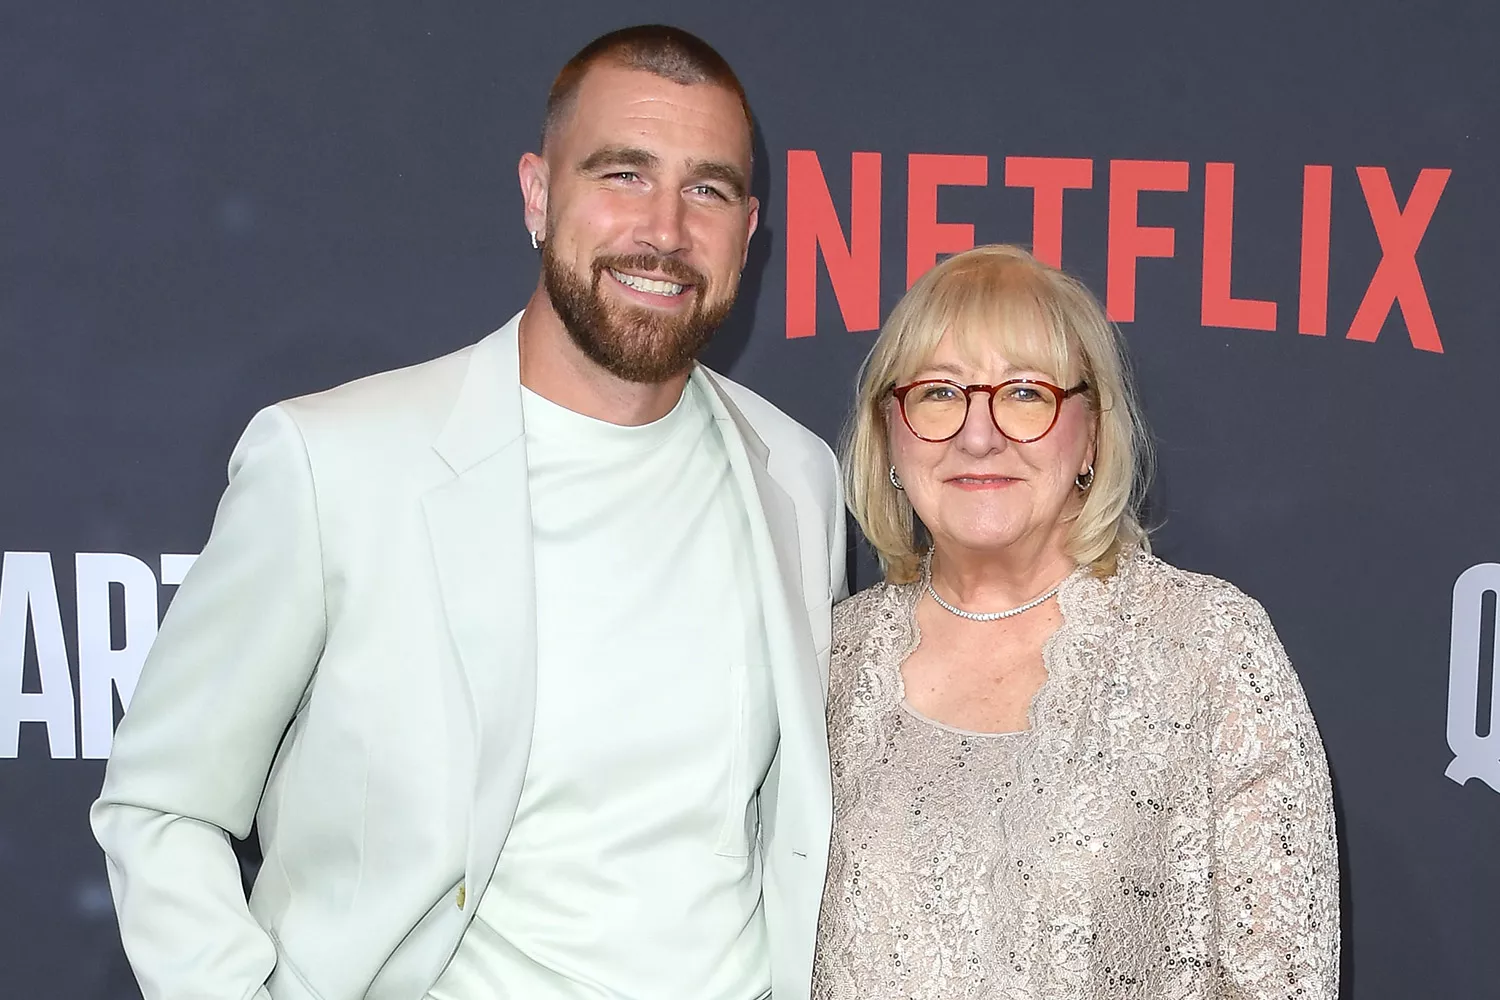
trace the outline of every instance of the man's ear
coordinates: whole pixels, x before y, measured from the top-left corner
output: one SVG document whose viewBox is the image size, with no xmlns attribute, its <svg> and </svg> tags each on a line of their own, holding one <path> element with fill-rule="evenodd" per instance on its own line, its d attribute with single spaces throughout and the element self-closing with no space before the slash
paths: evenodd
<svg viewBox="0 0 1500 1000">
<path fill-rule="evenodd" d="M 748 260 L 748 254 L 750 241 L 758 227 L 759 207 L 759 200 L 751 195 L 748 199 L 749 212 L 748 217 L 748 223 L 744 249 L 742 254 L 741 271 L 745 266 Z"/>
<path fill-rule="evenodd" d="M 521 157 L 518 166 L 518 174 L 523 200 L 524 219 L 527 230 L 535 235 L 538 242 L 546 239 L 547 204 L 550 175 L 548 164 L 540 155 L 528 152 Z"/>
</svg>

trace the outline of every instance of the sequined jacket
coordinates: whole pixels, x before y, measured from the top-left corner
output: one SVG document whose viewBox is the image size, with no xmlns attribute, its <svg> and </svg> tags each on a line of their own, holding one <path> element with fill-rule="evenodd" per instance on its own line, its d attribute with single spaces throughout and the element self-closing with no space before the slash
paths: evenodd
<svg viewBox="0 0 1500 1000">
<path fill-rule="evenodd" d="M 1063 623 L 1043 649 L 1048 678 L 1030 707 L 1031 734 L 1017 764 L 1020 793 L 1002 815 L 1004 854 L 987 866 L 1004 960 L 982 991 L 959 989 L 943 994 L 1021 1000 L 1275 998 L 1329 1000 L 1337 996 L 1339 937 L 1338 866 L 1329 774 L 1318 732 L 1298 681 L 1263 607 L 1224 581 L 1177 569 L 1148 554 L 1133 551 L 1107 580 L 1076 570 L 1057 595 Z M 834 780 L 835 829 L 858 801 L 880 757 L 893 713 L 903 696 L 900 665 L 920 641 L 914 613 L 921 585 L 880 585 L 855 595 L 835 609 L 828 724 Z M 855 891 L 849 847 L 835 833 L 813 989 L 814 998 L 846 998 L 883 957 L 863 948 L 856 920 L 828 920 L 835 894 Z"/>
</svg>

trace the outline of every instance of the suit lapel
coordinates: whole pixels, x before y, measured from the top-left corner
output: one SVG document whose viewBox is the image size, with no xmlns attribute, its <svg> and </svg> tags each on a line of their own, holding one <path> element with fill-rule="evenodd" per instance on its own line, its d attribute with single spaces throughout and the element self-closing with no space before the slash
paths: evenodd
<svg viewBox="0 0 1500 1000">
<path fill-rule="evenodd" d="M 772 814 L 779 849 L 807 856 L 826 856 L 831 788 L 827 760 L 823 689 L 807 615 L 802 583 L 800 547 L 794 503 L 768 470 L 769 450 L 741 412 L 701 366 L 692 375 L 712 405 L 747 511 L 754 542 L 778 717 L 781 731 L 780 766 L 774 770 Z"/>
<path fill-rule="evenodd" d="M 475 741 L 474 786 L 465 872 L 466 883 L 476 888 L 487 883 L 520 795 L 533 725 L 535 694 L 535 629 L 534 574 L 527 470 L 520 402 L 517 318 L 475 346 L 471 362 L 453 410 L 433 447 L 454 472 L 454 478 L 428 492 L 423 501 L 445 616 L 465 685 Z"/>
</svg>

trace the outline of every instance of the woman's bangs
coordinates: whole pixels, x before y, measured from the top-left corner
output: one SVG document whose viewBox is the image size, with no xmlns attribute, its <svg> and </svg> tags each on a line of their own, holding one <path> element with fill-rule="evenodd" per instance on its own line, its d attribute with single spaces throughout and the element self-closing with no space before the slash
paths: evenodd
<svg viewBox="0 0 1500 1000">
<path fill-rule="evenodd" d="M 1079 381 L 1082 367 L 1058 311 L 1036 293 L 1041 290 L 1025 286 L 1031 283 L 999 280 L 951 288 L 956 294 L 938 310 L 936 329 L 948 332 L 961 358 L 973 368 L 983 368 L 992 362 L 996 353 L 1017 370 L 1037 373 L 1067 389 Z M 934 337 L 917 369 L 930 362 L 941 337 Z"/>
</svg>

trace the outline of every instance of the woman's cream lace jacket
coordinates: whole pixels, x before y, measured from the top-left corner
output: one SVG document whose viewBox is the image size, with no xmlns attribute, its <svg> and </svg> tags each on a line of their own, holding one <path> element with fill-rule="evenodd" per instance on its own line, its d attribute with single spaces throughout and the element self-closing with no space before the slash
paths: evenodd
<svg viewBox="0 0 1500 1000">
<path fill-rule="evenodd" d="M 1003 853 L 986 866 L 998 941 L 1005 942 L 999 977 L 971 996 L 1057 1000 L 1093 998 L 1273 998 L 1331 1000 L 1337 995 L 1339 938 L 1338 865 L 1329 775 L 1318 732 L 1295 674 L 1262 606 L 1224 581 L 1179 570 L 1146 553 L 1131 552 L 1111 578 L 1100 580 L 1079 569 L 1057 596 L 1064 622 L 1043 650 L 1048 679 L 1031 706 L 1032 733 L 1020 752 L 1015 795 L 1001 817 Z M 863 591 L 836 608 L 828 722 L 834 776 L 835 824 L 853 809 L 881 758 L 893 709 L 903 697 L 899 666 L 919 641 L 913 612 L 922 585 L 881 585 Z M 853 891 L 848 850 L 834 837 L 813 997 L 840 997 L 852 982 L 866 982 L 884 956 L 863 951 L 858 921 L 834 917 L 857 909 L 837 905 L 837 893 Z"/>
</svg>

